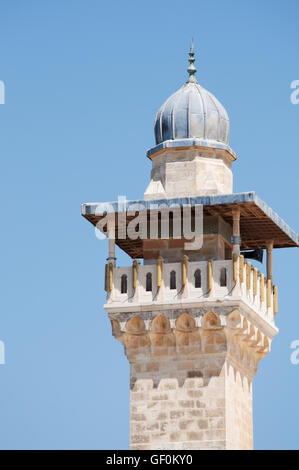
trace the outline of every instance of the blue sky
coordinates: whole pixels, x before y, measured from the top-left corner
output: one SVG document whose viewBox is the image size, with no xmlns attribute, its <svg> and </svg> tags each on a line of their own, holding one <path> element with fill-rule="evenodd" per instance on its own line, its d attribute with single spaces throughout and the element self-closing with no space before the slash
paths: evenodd
<svg viewBox="0 0 299 470">
<path fill-rule="evenodd" d="M 230 145 L 240 157 L 234 165 L 234 188 L 236 192 L 253 190 L 298 232 L 298 139 L 299 105 L 290 104 L 291 82 L 298 79 L 299 5 L 298 0 L 234 0 L 187 1 L 168 0 L 136 1 L 54 0 L 50 2 L 0 0 L 0 78 L 6 85 L 6 104 L 0 106 L 1 205 L 2 209 L 1 254 L 0 338 L 6 345 L 6 365 L 0 365 L 0 449 L 88 448 L 102 449 L 127 448 L 129 440 L 129 368 L 120 344 L 112 338 L 110 324 L 102 307 L 104 302 L 103 279 L 107 245 L 96 238 L 92 227 L 80 216 L 82 202 L 115 200 L 119 194 L 131 199 L 141 198 L 149 181 L 150 163 L 144 152 L 154 144 L 153 125 L 155 113 L 168 96 L 186 81 L 187 55 L 190 39 L 194 37 L 198 81 L 219 99 L 228 111 L 231 123 Z M 279 287 L 278 335 L 273 342 L 271 353 L 261 361 L 254 383 L 254 436 L 256 449 L 299 449 L 298 410 L 299 367 L 290 363 L 291 342 L 299 338 L 299 314 L 296 296 L 298 289 L 298 258 L 294 248 L 274 252 L 274 278 Z M 119 264 L 129 262 L 124 254 L 118 253 Z"/>
</svg>

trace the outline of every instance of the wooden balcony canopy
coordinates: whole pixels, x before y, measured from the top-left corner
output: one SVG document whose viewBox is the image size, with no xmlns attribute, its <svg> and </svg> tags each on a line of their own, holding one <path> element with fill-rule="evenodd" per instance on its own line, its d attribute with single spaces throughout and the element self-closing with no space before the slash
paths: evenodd
<svg viewBox="0 0 299 470">
<path fill-rule="evenodd" d="M 186 206 L 190 206 L 193 211 L 196 206 L 203 205 L 203 216 L 219 216 L 232 226 L 232 210 L 238 206 L 240 209 L 240 223 L 241 249 L 244 250 L 260 248 L 264 249 L 270 240 L 274 240 L 274 248 L 299 247 L 299 237 L 274 211 L 253 192 L 217 195 L 180 198 L 157 200 L 147 200 L 125 201 L 120 208 L 118 202 L 109 203 L 88 203 L 82 205 L 82 215 L 95 226 L 105 216 L 110 213 L 115 213 L 115 234 L 116 244 L 123 250 L 133 258 L 143 258 L 143 246 L 142 239 L 118 238 L 118 214 L 131 212 L 131 214 L 126 214 L 126 225 L 137 216 L 138 212 L 133 215 L 132 214 L 138 205 L 141 212 L 149 219 L 150 210 L 155 206 L 163 205 L 163 210 L 175 204 L 181 207 Z"/>
</svg>

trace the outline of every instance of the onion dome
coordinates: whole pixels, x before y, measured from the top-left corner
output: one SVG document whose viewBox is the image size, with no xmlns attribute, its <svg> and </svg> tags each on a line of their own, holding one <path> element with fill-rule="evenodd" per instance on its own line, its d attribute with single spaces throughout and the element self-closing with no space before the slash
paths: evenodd
<svg viewBox="0 0 299 470">
<path fill-rule="evenodd" d="M 225 109 L 215 96 L 200 85 L 195 77 L 196 69 L 194 65 L 194 48 L 192 43 L 189 54 L 188 80 L 179 90 L 169 97 L 159 110 L 156 115 L 154 127 L 155 132 L 156 146 L 148 151 L 148 156 L 162 148 L 171 147 L 182 147 L 196 145 L 200 145 L 217 148 L 222 148 L 232 150 L 228 148 L 229 136 L 229 120 L 228 115 Z"/>
</svg>

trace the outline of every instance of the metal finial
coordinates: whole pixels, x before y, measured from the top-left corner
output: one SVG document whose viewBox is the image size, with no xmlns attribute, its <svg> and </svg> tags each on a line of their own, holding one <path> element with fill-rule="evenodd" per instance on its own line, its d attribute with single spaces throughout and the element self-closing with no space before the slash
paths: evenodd
<svg viewBox="0 0 299 470">
<path fill-rule="evenodd" d="M 187 70 L 188 74 L 189 72 L 189 77 L 187 81 L 187 83 L 197 83 L 197 81 L 194 75 L 195 75 L 196 71 L 197 71 L 195 66 L 194 65 L 195 60 L 194 55 L 194 46 L 193 39 L 192 39 L 190 47 L 189 58 L 188 60 L 190 64 Z"/>
</svg>

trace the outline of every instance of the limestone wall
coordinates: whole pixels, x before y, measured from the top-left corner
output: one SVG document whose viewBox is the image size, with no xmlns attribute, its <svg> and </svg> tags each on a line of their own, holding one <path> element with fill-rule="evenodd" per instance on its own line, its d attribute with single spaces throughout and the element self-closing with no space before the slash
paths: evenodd
<svg viewBox="0 0 299 470">
<path fill-rule="evenodd" d="M 226 153 L 219 149 L 203 148 L 190 148 L 186 149 L 169 149 L 161 154 L 153 158 L 152 163 L 151 181 L 144 195 L 144 199 L 156 199 L 176 197 L 205 195 L 216 194 L 229 194 L 233 192 L 233 177 L 231 169 L 231 162 Z"/>
<path fill-rule="evenodd" d="M 130 441 L 131 449 L 223 449 L 227 448 L 226 423 L 225 384 L 225 378 L 221 376 L 208 378 L 192 377 L 197 374 L 207 376 L 219 369 L 219 364 L 223 362 L 223 358 L 215 358 L 208 360 L 203 359 L 171 361 L 155 361 L 143 364 L 131 364 L 131 376 L 135 382 L 131 390 Z M 150 378 L 143 378 L 155 375 L 155 382 Z"/>
</svg>

